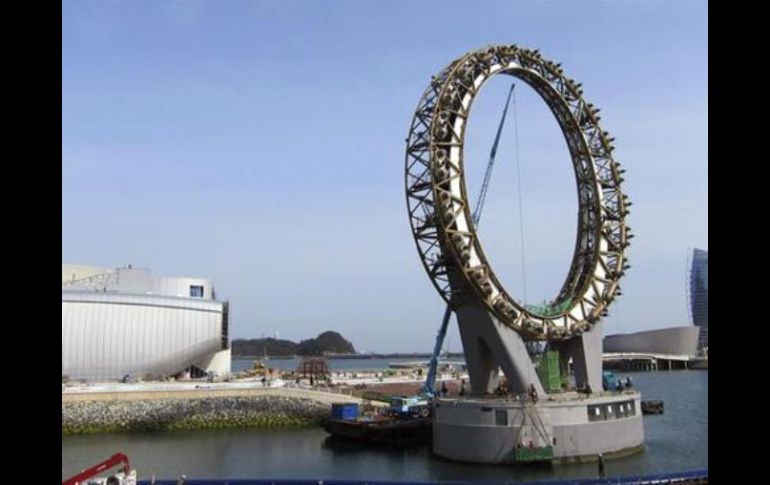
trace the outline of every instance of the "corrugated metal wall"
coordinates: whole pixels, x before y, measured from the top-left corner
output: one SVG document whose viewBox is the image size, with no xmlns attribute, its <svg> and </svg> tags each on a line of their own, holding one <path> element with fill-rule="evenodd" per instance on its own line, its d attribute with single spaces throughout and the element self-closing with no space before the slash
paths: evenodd
<svg viewBox="0 0 770 485">
<path fill-rule="evenodd" d="M 223 325 L 223 303 L 217 301 L 147 295 L 134 295 L 71 291 L 62 291 L 62 374 L 74 379 L 118 379 L 127 374 L 138 376 L 149 374 L 167 375 L 179 372 L 208 355 L 221 350 Z"/>
</svg>

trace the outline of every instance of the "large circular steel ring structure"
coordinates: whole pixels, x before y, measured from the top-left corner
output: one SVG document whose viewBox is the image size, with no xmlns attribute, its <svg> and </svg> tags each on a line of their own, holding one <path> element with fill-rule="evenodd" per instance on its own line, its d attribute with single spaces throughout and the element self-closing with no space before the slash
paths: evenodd
<svg viewBox="0 0 770 485">
<path fill-rule="evenodd" d="M 411 227 L 422 262 L 442 298 L 455 308 L 469 301 L 479 301 L 502 322 L 529 340 L 567 339 L 586 332 L 607 313 L 607 307 L 620 292 L 618 283 L 628 266 L 625 254 L 631 235 L 625 221 L 630 203 L 621 189 L 623 171 L 613 157 L 613 140 L 599 125 L 598 109 L 583 99 L 581 85 L 565 76 L 559 64 L 543 58 L 539 51 L 511 45 L 487 47 L 470 52 L 455 60 L 432 78 L 415 111 L 407 141 L 406 158 L 406 195 Z M 568 274 L 557 296 L 547 307 L 536 310 L 526 307 L 506 292 L 487 261 L 473 223 L 465 179 L 463 158 L 466 129 L 473 101 L 486 81 L 496 74 L 509 74 L 527 83 L 542 97 L 557 120 L 568 146 L 575 174 L 578 198 L 578 228 L 574 254 Z"/>
</svg>

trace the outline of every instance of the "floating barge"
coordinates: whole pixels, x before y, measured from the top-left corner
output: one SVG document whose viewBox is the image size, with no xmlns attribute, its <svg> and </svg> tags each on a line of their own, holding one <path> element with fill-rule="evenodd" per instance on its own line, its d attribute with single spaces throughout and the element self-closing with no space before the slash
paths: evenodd
<svg viewBox="0 0 770 485">
<path fill-rule="evenodd" d="M 415 446 L 429 444 L 432 439 L 432 417 L 427 415 L 415 417 L 409 416 L 380 415 L 374 416 L 359 416 L 357 404 L 333 404 L 331 416 L 322 422 L 322 426 L 333 438 L 350 441 L 356 441 L 376 445 L 405 446 Z"/>
<path fill-rule="evenodd" d="M 646 415 L 651 414 L 663 414 L 664 410 L 663 401 L 659 400 L 651 400 L 647 401 L 641 401 L 641 405 L 642 413 Z"/>
<path fill-rule="evenodd" d="M 388 418 L 377 419 L 373 418 L 357 418 L 353 420 L 346 420 L 330 418 L 325 420 L 322 425 L 325 430 L 335 438 L 352 441 L 357 441 L 377 445 L 402 446 L 415 446 L 429 444 L 432 438 L 432 418 L 425 418 L 404 419 Z"/>
</svg>

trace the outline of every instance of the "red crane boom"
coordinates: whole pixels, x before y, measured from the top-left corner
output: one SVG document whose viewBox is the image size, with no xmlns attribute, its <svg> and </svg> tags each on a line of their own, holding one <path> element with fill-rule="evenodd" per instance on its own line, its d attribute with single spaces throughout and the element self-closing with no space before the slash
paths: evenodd
<svg viewBox="0 0 770 485">
<path fill-rule="evenodd" d="M 123 464 L 122 470 L 127 476 L 130 472 L 130 466 L 128 457 L 123 453 L 116 453 L 107 459 L 63 481 L 61 485 L 75 485 L 84 484 L 86 480 L 107 470 L 119 464 Z"/>
</svg>

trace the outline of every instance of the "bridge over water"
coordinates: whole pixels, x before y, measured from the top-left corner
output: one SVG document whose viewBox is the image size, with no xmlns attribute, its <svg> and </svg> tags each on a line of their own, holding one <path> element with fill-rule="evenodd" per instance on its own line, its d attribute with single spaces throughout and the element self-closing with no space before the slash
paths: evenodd
<svg viewBox="0 0 770 485">
<path fill-rule="evenodd" d="M 694 368 L 693 364 L 699 364 L 703 362 L 703 358 L 690 355 L 657 353 L 647 352 L 612 352 L 610 353 L 604 353 L 602 359 L 604 368 L 616 368 L 628 371 L 651 371 L 664 370 L 685 369 Z"/>
</svg>

